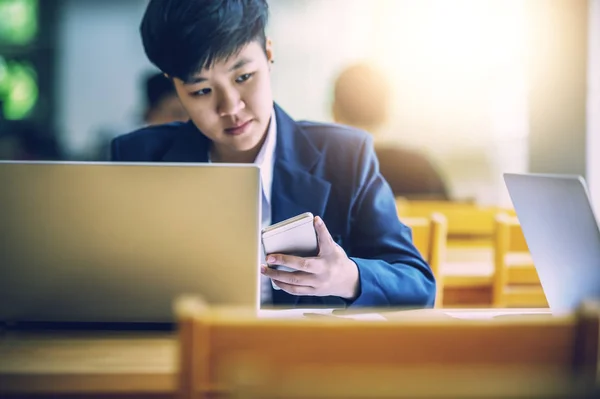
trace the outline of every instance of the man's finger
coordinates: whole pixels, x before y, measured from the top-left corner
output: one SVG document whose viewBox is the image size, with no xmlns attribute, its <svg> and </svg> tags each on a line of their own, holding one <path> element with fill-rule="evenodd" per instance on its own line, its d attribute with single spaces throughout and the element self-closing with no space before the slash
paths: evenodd
<svg viewBox="0 0 600 399">
<path fill-rule="evenodd" d="M 335 243 L 325 224 L 321 218 L 318 216 L 314 218 L 314 224 L 315 230 L 317 234 L 319 249 L 319 255 L 326 254 L 335 249 L 336 244 Z"/>
<path fill-rule="evenodd" d="M 318 262 L 315 262 L 315 258 L 306 258 L 288 255 L 276 254 L 268 255 L 266 260 L 268 264 L 273 265 L 285 266 L 293 269 L 299 271 L 317 274 L 320 270 Z"/>
<path fill-rule="evenodd" d="M 314 275 L 312 274 L 298 271 L 290 272 L 286 271 L 278 270 L 271 268 L 266 267 L 261 270 L 262 274 L 276 281 L 296 286 L 312 286 L 314 283 Z"/>
<path fill-rule="evenodd" d="M 273 280 L 274 284 L 280 288 L 284 291 L 290 294 L 299 296 L 302 295 L 315 295 L 315 287 L 305 286 L 293 285 L 278 281 Z"/>
</svg>

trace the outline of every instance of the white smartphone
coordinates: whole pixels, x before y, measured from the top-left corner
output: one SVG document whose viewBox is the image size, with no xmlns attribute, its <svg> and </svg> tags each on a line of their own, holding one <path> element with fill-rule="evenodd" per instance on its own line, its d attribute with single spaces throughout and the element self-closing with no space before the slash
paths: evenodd
<svg viewBox="0 0 600 399">
<path fill-rule="evenodd" d="M 268 227 L 262 230 L 261 235 L 264 252 L 266 256 L 270 254 L 284 254 L 303 257 L 310 257 L 318 255 L 318 242 L 316 232 L 314 228 L 314 217 L 312 213 L 307 212 L 302 214 L 275 224 Z M 283 266 L 267 264 L 270 267 L 286 271 L 295 271 L 293 269 Z M 272 283 L 275 290 L 279 288 Z"/>
</svg>

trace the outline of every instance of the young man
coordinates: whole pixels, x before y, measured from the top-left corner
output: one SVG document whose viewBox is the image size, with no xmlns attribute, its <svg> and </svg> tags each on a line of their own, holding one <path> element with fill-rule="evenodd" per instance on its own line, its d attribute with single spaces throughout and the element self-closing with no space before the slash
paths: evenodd
<svg viewBox="0 0 600 399">
<path fill-rule="evenodd" d="M 112 157 L 114 161 L 255 163 L 260 165 L 263 190 L 263 227 L 309 211 L 314 214 L 320 252 L 314 259 L 272 254 L 267 257 L 267 262 L 292 268 L 293 272 L 270 269 L 262 265 L 263 283 L 261 299 L 265 305 L 288 306 L 405 306 L 415 307 L 432 306 L 435 294 L 435 280 L 429 267 L 412 244 L 410 230 L 398 221 L 392 192 L 379 173 L 369 134 L 342 126 L 295 121 L 273 102 L 270 79 L 273 51 L 271 43 L 264 35 L 269 10 L 265 0 L 150 0 L 141 25 L 142 40 L 148 58 L 172 80 L 182 104 L 191 118 L 190 122 L 146 128 L 115 139 L 112 145 Z M 272 290 L 271 281 L 282 290 Z"/>
</svg>

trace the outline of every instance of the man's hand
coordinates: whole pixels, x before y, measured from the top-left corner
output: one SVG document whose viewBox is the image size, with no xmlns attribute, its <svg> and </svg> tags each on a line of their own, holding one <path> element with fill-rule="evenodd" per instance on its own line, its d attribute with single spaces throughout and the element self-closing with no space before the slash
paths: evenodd
<svg viewBox="0 0 600 399">
<path fill-rule="evenodd" d="M 287 292 L 294 295 L 329 296 L 336 296 L 348 299 L 354 299 L 359 294 L 360 286 L 358 268 L 354 262 L 349 259 L 342 248 L 335 243 L 321 218 L 315 216 L 314 223 L 318 238 L 319 253 L 316 257 L 306 258 L 277 254 L 270 254 L 267 258 L 267 263 L 289 267 L 296 271 L 291 272 L 273 269 L 262 264 L 261 273 L 272 279 L 275 285 Z"/>
</svg>

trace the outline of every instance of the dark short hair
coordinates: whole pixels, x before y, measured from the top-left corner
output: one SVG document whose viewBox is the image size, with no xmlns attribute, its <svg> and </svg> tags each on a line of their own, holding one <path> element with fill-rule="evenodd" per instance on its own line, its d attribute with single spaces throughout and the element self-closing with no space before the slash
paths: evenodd
<svg viewBox="0 0 600 399">
<path fill-rule="evenodd" d="M 265 48 L 266 41 L 265 30 L 268 19 L 268 6 L 266 0 L 150 0 L 141 23 L 140 31 L 146 55 L 155 66 L 168 75 L 187 81 L 201 69 L 210 67 L 217 61 L 226 59 L 235 54 L 245 45 L 256 40 Z"/>
<path fill-rule="evenodd" d="M 172 81 L 166 77 L 165 77 L 163 73 L 152 73 L 145 78 L 145 84 L 146 104 L 147 108 L 151 109 L 158 105 L 159 102 L 165 98 L 171 96 L 176 96 L 176 91 Z"/>
</svg>

